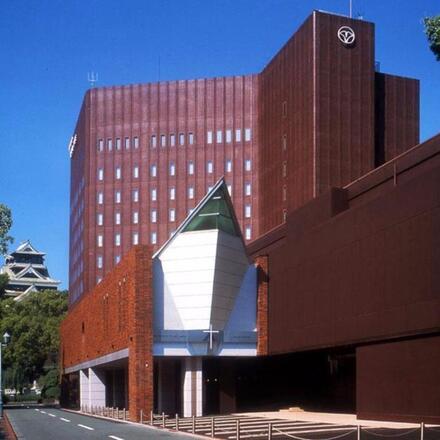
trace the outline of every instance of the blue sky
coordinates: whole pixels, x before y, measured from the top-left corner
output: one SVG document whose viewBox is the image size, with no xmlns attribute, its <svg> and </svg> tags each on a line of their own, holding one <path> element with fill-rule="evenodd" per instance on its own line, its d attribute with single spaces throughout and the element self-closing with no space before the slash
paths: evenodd
<svg viewBox="0 0 440 440">
<path fill-rule="evenodd" d="M 67 145 L 75 125 L 83 95 L 88 86 L 87 71 L 96 71 L 99 75 L 99 86 L 157 81 L 159 77 L 158 61 L 160 56 L 160 80 L 179 79 L 259 72 L 314 8 L 339 13 L 348 13 L 348 0 L 85 0 L 2 0 L 0 17 L 0 165 L 0 203 L 6 203 L 13 211 L 14 225 L 11 231 L 16 243 L 29 238 L 37 247 L 48 254 L 47 261 L 52 276 L 62 281 L 62 288 L 68 285 L 69 163 Z M 376 23 L 376 59 L 380 61 L 382 71 L 421 79 L 421 140 L 426 139 L 440 131 L 440 65 L 429 50 L 421 22 L 423 16 L 440 14 L 440 0 L 353 0 L 354 14 L 361 13 L 365 19 Z"/>
</svg>

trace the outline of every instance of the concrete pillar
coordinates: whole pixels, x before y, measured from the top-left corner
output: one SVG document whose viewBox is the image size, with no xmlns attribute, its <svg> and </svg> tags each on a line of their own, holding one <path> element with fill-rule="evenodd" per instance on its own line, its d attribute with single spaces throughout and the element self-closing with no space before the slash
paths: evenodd
<svg viewBox="0 0 440 440">
<path fill-rule="evenodd" d="M 202 358 L 198 357 L 188 357 L 183 360 L 183 417 L 198 416 L 202 416 L 203 408 L 203 385 L 202 362 Z"/>
<path fill-rule="evenodd" d="M 88 374 L 89 382 L 89 394 L 90 404 L 94 406 L 106 406 L 106 394 L 105 375 L 103 371 L 99 371 L 99 369 L 93 368 L 89 368 L 89 376 Z"/>
<path fill-rule="evenodd" d="M 89 371 L 90 370 L 86 369 L 84 370 L 80 370 L 79 375 L 80 398 L 80 406 L 82 407 L 86 406 L 90 407 L 89 386 Z"/>
</svg>

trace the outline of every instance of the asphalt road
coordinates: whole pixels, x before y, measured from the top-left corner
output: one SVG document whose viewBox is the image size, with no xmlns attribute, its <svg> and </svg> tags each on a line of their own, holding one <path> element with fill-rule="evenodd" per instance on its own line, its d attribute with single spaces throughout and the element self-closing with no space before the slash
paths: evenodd
<svg viewBox="0 0 440 440">
<path fill-rule="evenodd" d="M 172 433 L 131 424 L 110 421 L 84 416 L 62 410 L 49 408 L 37 408 L 33 408 L 7 409 L 7 415 L 16 433 L 19 440 L 86 440 L 90 439 L 137 440 L 142 440 L 154 438 L 164 440 L 177 440 L 184 439 L 188 440 L 191 436 Z"/>
</svg>

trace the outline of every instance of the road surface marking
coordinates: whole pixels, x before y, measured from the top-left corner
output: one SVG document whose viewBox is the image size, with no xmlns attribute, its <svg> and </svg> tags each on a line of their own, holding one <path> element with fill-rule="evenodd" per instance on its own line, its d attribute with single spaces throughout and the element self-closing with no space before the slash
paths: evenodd
<svg viewBox="0 0 440 440">
<path fill-rule="evenodd" d="M 52 417 L 56 417 L 56 415 L 49 413 L 47 414 Z"/>
<path fill-rule="evenodd" d="M 42 410 L 41 409 L 41 413 L 46 414 L 46 412 Z"/>
<path fill-rule="evenodd" d="M 36 409 L 34 410 L 39 412 L 41 410 L 38 409 Z"/>
<path fill-rule="evenodd" d="M 92 430 L 94 430 L 94 428 L 84 425 L 80 424 L 76 425 L 85 429 Z"/>
<path fill-rule="evenodd" d="M 113 435 L 109 435 L 109 438 L 111 438 L 115 440 L 125 440 L 121 438 Z"/>
<path fill-rule="evenodd" d="M 67 422 L 69 422 L 71 421 L 62 417 L 60 417 L 60 420 Z"/>
</svg>

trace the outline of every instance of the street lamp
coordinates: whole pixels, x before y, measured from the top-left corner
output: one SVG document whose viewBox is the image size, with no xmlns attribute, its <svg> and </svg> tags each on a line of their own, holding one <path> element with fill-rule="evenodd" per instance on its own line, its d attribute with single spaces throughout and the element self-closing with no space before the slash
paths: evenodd
<svg viewBox="0 0 440 440">
<path fill-rule="evenodd" d="M 2 378 L 2 348 L 7 346 L 9 342 L 11 337 L 9 333 L 5 332 L 3 335 L 3 340 L 0 344 L 0 418 L 4 417 L 3 416 L 3 397 Z"/>
</svg>

